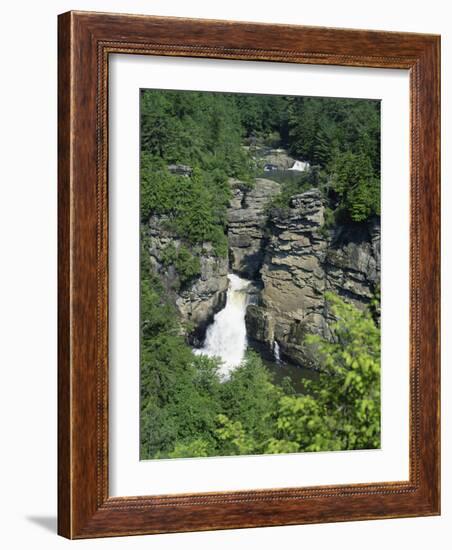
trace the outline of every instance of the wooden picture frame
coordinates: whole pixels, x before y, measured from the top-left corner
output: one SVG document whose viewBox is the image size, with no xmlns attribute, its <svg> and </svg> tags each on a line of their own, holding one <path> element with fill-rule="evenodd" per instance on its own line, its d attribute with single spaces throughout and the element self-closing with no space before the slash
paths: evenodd
<svg viewBox="0 0 452 550">
<path fill-rule="evenodd" d="M 432 35 L 201 20 L 80 12 L 69 12 L 59 16 L 58 191 L 59 224 L 58 267 L 59 314 L 58 321 L 58 460 L 58 533 L 68 538 L 79 538 L 312 523 L 432 515 L 440 514 L 440 347 L 439 336 L 440 294 L 440 138 L 440 37 Z M 409 481 L 215 493 L 177 494 L 141 497 L 109 497 L 108 488 L 108 62 L 111 53 L 249 60 L 311 64 L 408 69 L 410 74 L 411 132 L 410 167 L 410 434 Z"/>
</svg>

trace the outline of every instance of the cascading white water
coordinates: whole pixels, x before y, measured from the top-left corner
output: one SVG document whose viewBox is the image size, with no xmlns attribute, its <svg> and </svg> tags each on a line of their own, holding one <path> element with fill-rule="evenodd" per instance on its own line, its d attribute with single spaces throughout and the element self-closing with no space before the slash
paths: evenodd
<svg viewBox="0 0 452 550">
<path fill-rule="evenodd" d="M 277 341 L 275 340 L 273 343 L 273 352 L 275 360 L 277 364 L 281 364 L 280 349 L 280 347 Z"/>
<path fill-rule="evenodd" d="M 299 171 L 303 172 L 309 169 L 309 163 L 304 161 L 296 160 L 291 168 L 290 168 L 287 170 L 294 171 Z"/>
<path fill-rule="evenodd" d="M 195 351 L 195 353 L 218 357 L 223 361 L 219 372 L 226 378 L 232 369 L 238 366 L 243 359 L 247 344 L 247 339 L 245 321 L 246 306 L 249 302 L 248 288 L 250 281 L 241 278 L 233 273 L 228 275 L 229 283 L 225 307 L 214 316 L 213 322 L 207 329 L 205 341 L 203 347 Z"/>
</svg>

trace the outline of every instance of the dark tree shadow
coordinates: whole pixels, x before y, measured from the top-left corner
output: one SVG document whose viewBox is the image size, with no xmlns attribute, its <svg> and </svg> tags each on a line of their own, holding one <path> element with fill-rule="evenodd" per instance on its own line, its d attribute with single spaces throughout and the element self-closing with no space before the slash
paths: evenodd
<svg viewBox="0 0 452 550">
<path fill-rule="evenodd" d="M 55 533 L 57 532 L 57 518 L 54 516 L 28 516 L 26 519 L 30 522 L 35 524 L 39 526 L 48 531 Z"/>
</svg>

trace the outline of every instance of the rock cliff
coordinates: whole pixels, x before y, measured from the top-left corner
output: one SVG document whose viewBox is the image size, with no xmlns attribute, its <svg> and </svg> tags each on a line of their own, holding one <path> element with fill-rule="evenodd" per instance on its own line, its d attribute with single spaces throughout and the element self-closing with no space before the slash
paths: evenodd
<svg viewBox="0 0 452 550">
<path fill-rule="evenodd" d="M 282 209 L 268 207 L 270 199 L 280 192 L 280 185 L 272 180 L 259 178 L 251 189 L 245 183 L 230 179 L 232 197 L 227 216 L 228 224 L 229 258 L 218 258 L 209 243 L 200 244 L 194 251 L 199 259 L 199 272 L 187 281 L 182 281 L 174 264 L 166 260 L 167 251 L 170 246 L 177 251 L 185 245 L 169 228 L 168 219 L 164 216 L 152 216 L 147 225 L 147 247 L 152 268 L 160 277 L 186 326 L 186 333 L 193 346 L 201 345 L 208 325 L 225 303 L 228 284 L 227 273 L 232 271 L 253 281 L 251 298 L 246 314 L 246 324 L 249 343 L 260 350 L 272 354 L 277 342 L 281 358 L 308 367 L 310 360 L 309 351 L 303 343 L 306 333 L 316 333 L 329 338 L 328 323 L 330 316 L 325 298 L 325 291 L 332 291 L 358 307 L 365 307 L 372 298 L 379 281 L 380 267 L 380 227 L 378 219 L 362 224 L 336 225 L 329 229 L 324 226 L 325 208 L 320 190 L 313 189 L 291 197 L 289 207 Z"/>
<path fill-rule="evenodd" d="M 324 229 L 324 207 L 320 193 L 316 188 L 301 194 L 293 196 L 288 209 L 273 209 L 268 220 L 269 236 L 260 272 L 263 286 L 259 303 L 248 307 L 246 317 L 247 330 L 251 343 L 272 350 L 275 342 L 279 344 L 281 356 L 297 364 L 309 365 L 309 354 L 302 342 L 306 333 L 316 333 L 328 337 L 328 311 L 324 296 L 328 289 L 361 308 L 370 301 L 379 278 L 380 265 L 379 244 L 379 223 L 375 221 L 366 225 L 336 226 L 330 232 Z"/>
<path fill-rule="evenodd" d="M 181 247 L 182 241 L 169 230 L 166 216 L 152 216 L 149 221 L 148 228 L 148 252 L 153 270 L 160 275 L 168 293 L 179 312 L 182 320 L 188 326 L 189 338 L 193 344 L 199 345 L 204 337 L 207 325 L 212 321 L 214 314 L 224 306 L 228 282 L 228 259 L 216 256 L 210 243 L 205 243 L 197 250 L 199 258 L 199 273 L 185 284 L 181 284 L 180 278 L 174 265 L 165 262 L 165 252 L 169 246 L 173 246 L 176 250 Z"/>
<path fill-rule="evenodd" d="M 258 276 L 264 256 L 265 245 L 267 237 L 266 232 L 268 217 L 266 210 L 269 200 L 280 191 L 280 185 L 268 179 L 257 178 L 252 188 L 248 189 L 246 185 L 238 180 L 230 179 L 230 184 L 232 192 L 232 197 L 228 214 L 228 234 L 230 265 L 234 272 L 247 278 L 254 279 Z"/>
</svg>

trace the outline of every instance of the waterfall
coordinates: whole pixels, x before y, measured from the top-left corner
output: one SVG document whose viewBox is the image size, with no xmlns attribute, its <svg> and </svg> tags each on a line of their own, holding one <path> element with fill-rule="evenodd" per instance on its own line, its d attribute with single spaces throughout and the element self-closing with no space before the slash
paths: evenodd
<svg viewBox="0 0 452 550">
<path fill-rule="evenodd" d="M 273 343 L 273 352 L 275 360 L 277 364 L 281 364 L 280 351 L 280 347 L 277 341 L 275 340 Z"/>
<path fill-rule="evenodd" d="M 309 164 L 310 163 L 297 160 L 295 160 L 295 161 L 291 168 L 287 169 L 293 171 L 300 171 L 302 172 L 308 170 L 309 166 Z"/>
<path fill-rule="evenodd" d="M 248 288 L 250 281 L 241 278 L 234 274 L 228 274 L 229 286 L 228 288 L 225 307 L 214 316 L 213 322 L 207 329 L 205 341 L 203 347 L 194 352 L 198 354 L 204 354 L 213 357 L 218 357 L 223 361 L 219 372 L 226 378 L 232 369 L 238 366 L 242 360 L 247 346 L 247 339 L 245 321 L 246 306 L 249 302 Z"/>
</svg>

